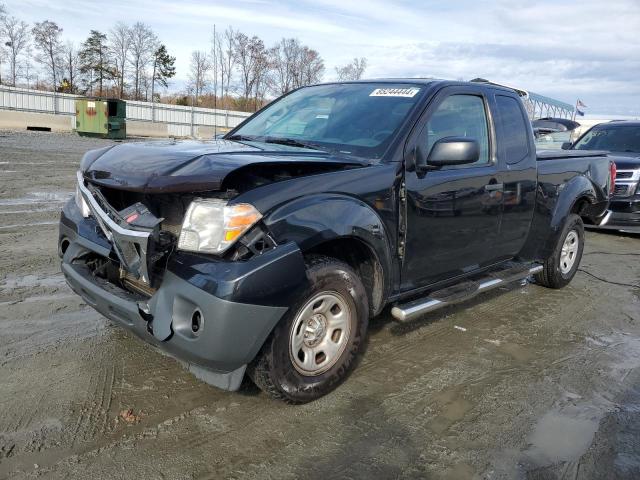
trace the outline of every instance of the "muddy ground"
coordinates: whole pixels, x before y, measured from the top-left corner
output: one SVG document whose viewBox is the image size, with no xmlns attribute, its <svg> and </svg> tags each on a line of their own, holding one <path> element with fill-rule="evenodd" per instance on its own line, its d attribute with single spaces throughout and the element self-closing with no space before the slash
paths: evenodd
<svg viewBox="0 0 640 480">
<path fill-rule="evenodd" d="M 568 288 L 556 292 L 533 284 L 500 289 L 466 304 L 430 314 L 410 325 L 397 325 L 387 312 L 373 321 L 368 352 L 359 368 L 341 389 L 313 404 L 293 407 L 271 400 L 248 384 L 238 393 L 223 392 L 198 381 L 172 360 L 131 336 L 90 309 L 64 283 L 56 253 L 57 212 L 74 191 L 74 174 L 83 151 L 110 143 L 61 134 L 0 132 L 0 478 L 212 478 L 284 479 L 307 478 L 526 478 L 533 479 L 640 478 L 640 289 L 632 286 L 640 283 L 640 236 L 588 232 L 583 268 L 611 284 L 580 271 Z"/>
</svg>

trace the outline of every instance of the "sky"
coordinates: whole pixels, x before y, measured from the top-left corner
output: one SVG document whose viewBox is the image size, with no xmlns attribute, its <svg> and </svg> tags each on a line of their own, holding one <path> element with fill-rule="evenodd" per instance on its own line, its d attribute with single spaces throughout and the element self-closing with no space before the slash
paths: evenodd
<svg viewBox="0 0 640 480">
<path fill-rule="evenodd" d="M 177 60 L 177 75 L 172 88 L 181 88 L 187 79 L 191 50 L 209 50 L 213 27 L 223 29 L 230 25 L 250 35 L 259 35 L 269 47 L 283 37 L 294 37 L 320 52 L 326 65 L 325 81 L 335 79 L 335 66 L 347 63 L 355 57 L 366 57 L 368 61 L 367 78 L 398 77 L 433 77 L 458 80 L 479 77 L 529 90 L 573 104 L 580 98 L 591 114 L 640 116 L 640 0 L 493 0 L 422 0 L 387 1 L 333 0 L 293 0 L 285 1 L 249 0 L 220 1 L 212 0 L 116 0 L 104 1 L 0 0 L 5 3 L 10 13 L 28 22 L 54 20 L 63 28 L 65 38 L 81 43 L 92 28 L 107 32 L 116 21 L 143 21 L 153 28 Z"/>
</svg>

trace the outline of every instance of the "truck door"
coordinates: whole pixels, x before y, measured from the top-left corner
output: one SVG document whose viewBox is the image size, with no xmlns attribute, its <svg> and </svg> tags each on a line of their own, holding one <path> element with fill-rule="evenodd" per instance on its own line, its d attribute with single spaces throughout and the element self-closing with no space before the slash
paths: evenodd
<svg viewBox="0 0 640 480">
<path fill-rule="evenodd" d="M 529 234 L 535 206 L 537 179 L 536 156 L 530 124 L 520 99 L 505 92 L 494 90 L 495 94 L 494 114 L 497 143 L 498 164 L 501 171 L 499 180 L 504 186 L 503 198 L 504 202 L 503 212 L 497 248 L 508 258 L 516 257 L 522 249 Z"/>
<path fill-rule="evenodd" d="M 469 87 L 449 87 L 440 91 L 430 103 L 408 142 L 405 156 L 410 155 L 410 150 L 419 143 L 427 154 L 435 142 L 441 138 L 453 136 L 473 138 L 478 141 L 480 148 L 480 159 L 474 164 L 444 167 L 423 173 L 417 173 L 409 160 L 405 161 L 406 206 L 405 253 L 402 270 L 402 290 L 409 290 L 455 277 L 491 264 L 502 254 L 496 247 L 502 211 L 502 190 L 493 146 L 495 142 L 485 89 Z"/>
</svg>

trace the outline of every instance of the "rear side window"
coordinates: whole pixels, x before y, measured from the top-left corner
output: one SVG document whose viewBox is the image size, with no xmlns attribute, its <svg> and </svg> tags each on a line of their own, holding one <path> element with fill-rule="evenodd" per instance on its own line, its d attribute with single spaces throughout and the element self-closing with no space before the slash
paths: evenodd
<svg viewBox="0 0 640 480">
<path fill-rule="evenodd" d="M 443 138 L 453 136 L 470 138 L 478 141 L 480 148 L 479 160 L 471 165 L 489 164 L 489 141 L 486 112 L 483 98 L 478 96 L 463 94 L 448 96 L 437 108 L 433 113 L 426 126 L 426 151 L 430 152 L 435 142 Z M 460 167 L 447 167 L 451 169 Z"/>
<path fill-rule="evenodd" d="M 498 111 L 498 124 L 497 139 L 500 146 L 500 150 L 506 163 L 511 164 L 518 163 L 528 156 L 529 152 L 529 139 L 527 132 L 530 127 L 528 120 L 524 117 L 520 102 L 519 100 L 513 97 L 501 95 L 496 95 L 496 100 Z"/>
</svg>

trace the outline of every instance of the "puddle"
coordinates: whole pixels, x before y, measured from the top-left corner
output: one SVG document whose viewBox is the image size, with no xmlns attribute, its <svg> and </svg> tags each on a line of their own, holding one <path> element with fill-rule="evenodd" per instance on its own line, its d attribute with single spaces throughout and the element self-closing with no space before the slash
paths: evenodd
<svg viewBox="0 0 640 480">
<path fill-rule="evenodd" d="M 529 440 L 531 447 L 526 453 L 537 465 L 549 465 L 564 461 L 572 461 L 584 454 L 590 445 L 599 425 L 603 412 L 595 406 L 578 407 L 574 405 L 561 410 L 548 412 L 538 422 Z"/>
<path fill-rule="evenodd" d="M 538 466 L 546 466 L 563 462 L 576 462 L 587 450 L 591 444 L 603 418 L 607 415 L 629 408 L 609 400 L 624 395 L 629 387 L 623 383 L 631 371 L 640 368 L 640 338 L 623 332 L 618 332 L 607 336 L 590 336 L 585 339 L 585 343 L 593 352 L 592 356 L 595 362 L 601 363 L 602 375 L 607 381 L 606 388 L 593 393 L 592 398 L 583 400 L 579 395 L 565 392 L 559 406 L 549 411 L 540 418 L 529 438 L 530 447 L 524 452 L 526 457 Z"/>
<path fill-rule="evenodd" d="M 73 192 L 67 191 L 55 191 L 51 192 L 29 192 L 26 196 L 18 198 L 0 199 L 0 206 L 7 206 L 26 205 L 42 203 L 49 203 L 53 202 L 60 203 L 64 203 L 72 197 Z"/>
</svg>

